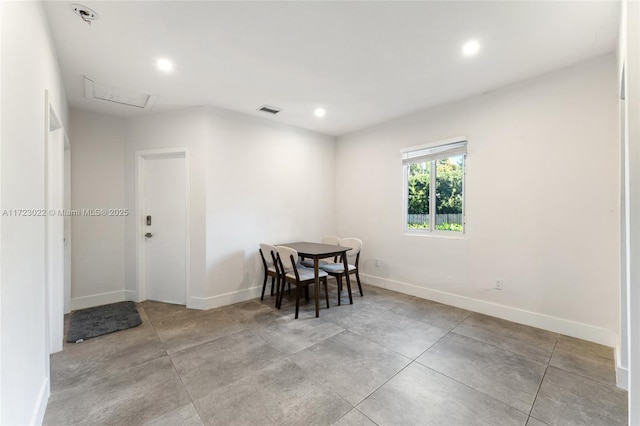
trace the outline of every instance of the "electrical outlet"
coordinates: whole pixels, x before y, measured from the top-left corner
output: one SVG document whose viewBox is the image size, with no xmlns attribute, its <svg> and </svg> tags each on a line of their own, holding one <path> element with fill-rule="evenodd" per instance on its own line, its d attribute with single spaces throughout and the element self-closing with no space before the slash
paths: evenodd
<svg viewBox="0 0 640 426">
<path fill-rule="evenodd" d="M 374 265 L 375 267 L 379 267 L 380 265 L 379 259 L 376 258 L 374 261 Z"/>
<path fill-rule="evenodd" d="M 503 290 L 503 285 L 504 283 L 502 279 L 497 279 L 495 283 L 495 287 L 493 287 L 497 290 Z"/>
</svg>

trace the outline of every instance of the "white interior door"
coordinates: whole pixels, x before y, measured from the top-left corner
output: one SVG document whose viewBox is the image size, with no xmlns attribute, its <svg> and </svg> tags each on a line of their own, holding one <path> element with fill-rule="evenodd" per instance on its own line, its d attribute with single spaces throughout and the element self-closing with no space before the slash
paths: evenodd
<svg viewBox="0 0 640 426">
<path fill-rule="evenodd" d="M 144 161 L 144 203 L 143 224 L 145 259 L 145 275 L 147 299 L 178 304 L 186 304 L 186 243 L 187 239 L 186 194 L 186 156 L 167 155 L 169 156 L 146 157 Z"/>
</svg>

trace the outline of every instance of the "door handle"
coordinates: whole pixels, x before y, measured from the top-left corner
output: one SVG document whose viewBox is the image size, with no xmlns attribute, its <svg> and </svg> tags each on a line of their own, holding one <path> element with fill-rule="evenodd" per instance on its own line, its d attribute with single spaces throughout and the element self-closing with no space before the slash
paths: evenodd
<svg viewBox="0 0 640 426">
<path fill-rule="evenodd" d="M 145 234 L 146 239 L 147 238 L 151 238 L 153 236 L 152 233 L 148 232 Z"/>
</svg>

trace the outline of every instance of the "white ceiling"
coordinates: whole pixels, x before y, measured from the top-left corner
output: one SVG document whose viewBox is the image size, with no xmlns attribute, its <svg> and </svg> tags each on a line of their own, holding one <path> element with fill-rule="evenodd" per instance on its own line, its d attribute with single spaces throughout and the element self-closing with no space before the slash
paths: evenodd
<svg viewBox="0 0 640 426">
<path fill-rule="evenodd" d="M 90 27 L 69 9 L 72 2 L 44 2 L 61 67 L 69 102 L 72 107 L 122 116 L 148 113 L 139 109 L 84 97 L 84 74 L 101 83 L 158 96 L 153 112 L 203 105 L 211 105 L 331 135 L 341 135 L 429 107 L 458 100 L 616 50 L 620 3 L 612 1 L 526 2 L 483 1 L 461 2 L 408 2 L 388 1 L 294 2 L 76 1 L 95 10 L 101 16 Z M 461 56 L 461 45 L 471 37 L 481 42 L 481 52 L 473 58 Z M 160 72 L 154 64 L 159 57 L 168 57 L 176 64 L 173 73 Z M 283 111 L 274 117 L 255 110 L 264 104 L 280 107 Z M 327 110 L 326 116 L 318 119 L 312 112 L 320 106 Z"/>
</svg>

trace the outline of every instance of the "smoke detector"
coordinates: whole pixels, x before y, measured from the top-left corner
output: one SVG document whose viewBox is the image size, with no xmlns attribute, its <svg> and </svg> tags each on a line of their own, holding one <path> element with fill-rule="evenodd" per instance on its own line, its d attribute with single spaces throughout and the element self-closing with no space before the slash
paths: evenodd
<svg viewBox="0 0 640 426">
<path fill-rule="evenodd" d="M 92 21 L 99 19 L 99 15 L 89 7 L 79 4 L 71 4 L 70 6 L 72 11 L 82 18 L 81 19 L 91 25 Z"/>
</svg>

